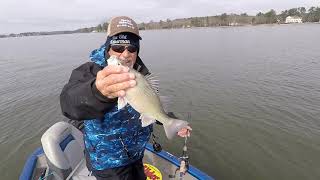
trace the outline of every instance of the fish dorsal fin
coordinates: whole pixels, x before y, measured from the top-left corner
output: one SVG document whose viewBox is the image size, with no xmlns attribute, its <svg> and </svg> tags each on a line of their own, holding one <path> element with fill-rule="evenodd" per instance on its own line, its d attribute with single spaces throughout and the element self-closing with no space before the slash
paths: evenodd
<svg viewBox="0 0 320 180">
<path fill-rule="evenodd" d="M 157 121 L 155 119 L 147 115 L 143 114 L 141 114 L 140 119 L 141 119 L 142 127 L 145 127 L 150 125 L 151 124 L 155 123 Z"/>
<path fill-rule="evenodd" d="M 162 107 L 166 113 L 167 111 L 168 113 L 169 107 L 170 106 L 172 102 L 170 97 L 161 95 L 159 95 L 159 99 L 161 103 Z"/>
<path fill-rule="evenodd" d="M 157 77 L 151 74 L 149 75 L 148 75 L 145 77 L 148 82 L 153 90 L 158 94 L 159 94 L 159 80 L 158 82 Z"/>
<path fill-rule="evenodd" d="M 128 102 L 127 101 L 125 97 L 118 97 L 118 110 L 119 110 L 126 106 Z"/>
</svg>

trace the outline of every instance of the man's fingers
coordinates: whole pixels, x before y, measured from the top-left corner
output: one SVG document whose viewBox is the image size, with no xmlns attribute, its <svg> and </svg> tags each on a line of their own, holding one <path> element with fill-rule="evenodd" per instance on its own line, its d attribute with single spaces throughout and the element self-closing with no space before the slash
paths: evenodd
<svg viewBox="0 0 320 180">
<path fill-rule="evenodd" d="M 108 76 L 102 80 L 100 81 L 103 81 L 104 86 L 109 86 L 114 84 L 121 83 L 126 81 L 133 80 L 135 77 L 133 73 L 124 73 L 120 74 L 112 74 Z"/>
<path fill-rule="evenodd" d="M 113 65 L 109 65 L 111 66 L 108 66 L 101 70 L 97 73 L 97 79 L 102 79 L 112 74 L 116 74 L 128 72 L 129 70 L 129 68 L 124 66 Z"/>
<path fill-rule="evenodd" d="M 187 130 L 192 131 L 192 128 L 189 126 L 187 126 L 186 129 L 189 129 Z"/>
<path fill-rule="evenodd" d="M 112 93 L 106 97 L 111 98 L 121 97 L 125 96 L 125 91 L 124 90 L 120 90 L 120 91 Z"/>
<path fill-rule="evenodd" d="M 123 91 L 131 87 L 134 87 L 136 85 L 136 81 L 134 80 L 129 80 L 131 81 L 127 81 L 120 83 L 115 83 L 117 84 L 110 85 L 106 87 L 105 86 L 105 91 L 110 93 L 111 94 L 117 93 L 119 91 L 123 90 Z M 120 95 L 122 95 L 121 93 Z"/>
<path fill-rule="evenodd" d="M 115 97 L 124 96 L 124 92 L 117 93 L 118 91 L 125 90 L 130 87 L 133 87 L 136 83 L 134 79 L 135 79 L 135 75 L 132 73 L 128 73 L 128 67 L 122 66 L 112 66 L 110 65 L 105 68 L 97 73 L 97 77 L 95 83 L 95 84 L 97 88 L 104 96 L 111 97 Z"/>
<path fill-rule="evenodd" d="M 178 133 L 177 132 L 178 136 L 183 137 L 190 137 L 192 129 L 190 126 L 186 126 L 188 127 L 182 128 Z"/>
</svg>

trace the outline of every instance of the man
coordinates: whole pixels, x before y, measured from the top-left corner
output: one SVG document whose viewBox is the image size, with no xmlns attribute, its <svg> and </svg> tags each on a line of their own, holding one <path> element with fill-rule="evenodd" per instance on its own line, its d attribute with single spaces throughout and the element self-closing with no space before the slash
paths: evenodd
<svg viewBox="0 0 320 180">
<path fill-rule="evenodd" d="M 119 110 L 117 108 L 117 97 L 125 96 L 126 89 L 134 87 L 136 83 L 134 74 L 128 72 L 130 67 L 135 69 L 144 75 L 150 74 L 148 70 L 138 55 L 139 51 L 141 38 L 139 32 L 137 24 L 129 17 L 121 16 L 112 19 L 108 27 L 106 43 L 98 49 L 93 51 L 90 57 L 93 62 L 88 62 L 73 70 L 69 81 L 64 87 L 60 96 L 61 107 L 64 115 L 69 118 L 75 120 L 84 120 L 84 136 L 87 165 L 97 179 L 146 179 L 144 172 L 142 160 L 145 146 L 149 139 L 152 131 L 152 125 L 143 128 L 139 119 L 140 115 L 129 104 Z M 106 60 L 112 55 L 116 56 L 128 67 L 122 66 L 108 66 Z M 185 127 L 177 134 L 183 137 L 189 135 L 188 131 Z"/>
</svg>

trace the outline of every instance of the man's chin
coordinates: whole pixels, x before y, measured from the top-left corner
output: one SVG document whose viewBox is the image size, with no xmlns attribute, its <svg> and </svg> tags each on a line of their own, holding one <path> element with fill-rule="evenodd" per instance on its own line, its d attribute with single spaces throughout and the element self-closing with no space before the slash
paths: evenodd
<svg viewBox="0 0 320 180">
<path fill-rule="evenodd" d="M 133 64 L 131 63 L 125 63 L 125 66 L 132 68 L 133 68 Z"/>
</svg>

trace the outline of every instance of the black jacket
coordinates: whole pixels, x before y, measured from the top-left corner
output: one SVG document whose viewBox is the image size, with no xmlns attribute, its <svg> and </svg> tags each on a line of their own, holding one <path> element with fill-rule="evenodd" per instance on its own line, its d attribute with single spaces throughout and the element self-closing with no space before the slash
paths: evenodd
<svg viewBox="0 0 320 180">
<path fill-rule="evenodd" d="M 106 112 L 116 105 L 117 99 L 110 99 L 102 95 L 96 88 L 95 83 L 97 72 L 104 68 L 93 62 L 88 62 L 84 64 L 73 70 L 70 78 L 68 83 L 64 87 L 60 95 L 60 103 L 63 115 L 70 119 L 75 120 L 100 119 L 103 119 Z M 134 68 L 142 74 L 145 75 L 150 74 L 148 69 L 143 63 L 138 56 L 136 63 L 134 64 Z"/>
</svg>

